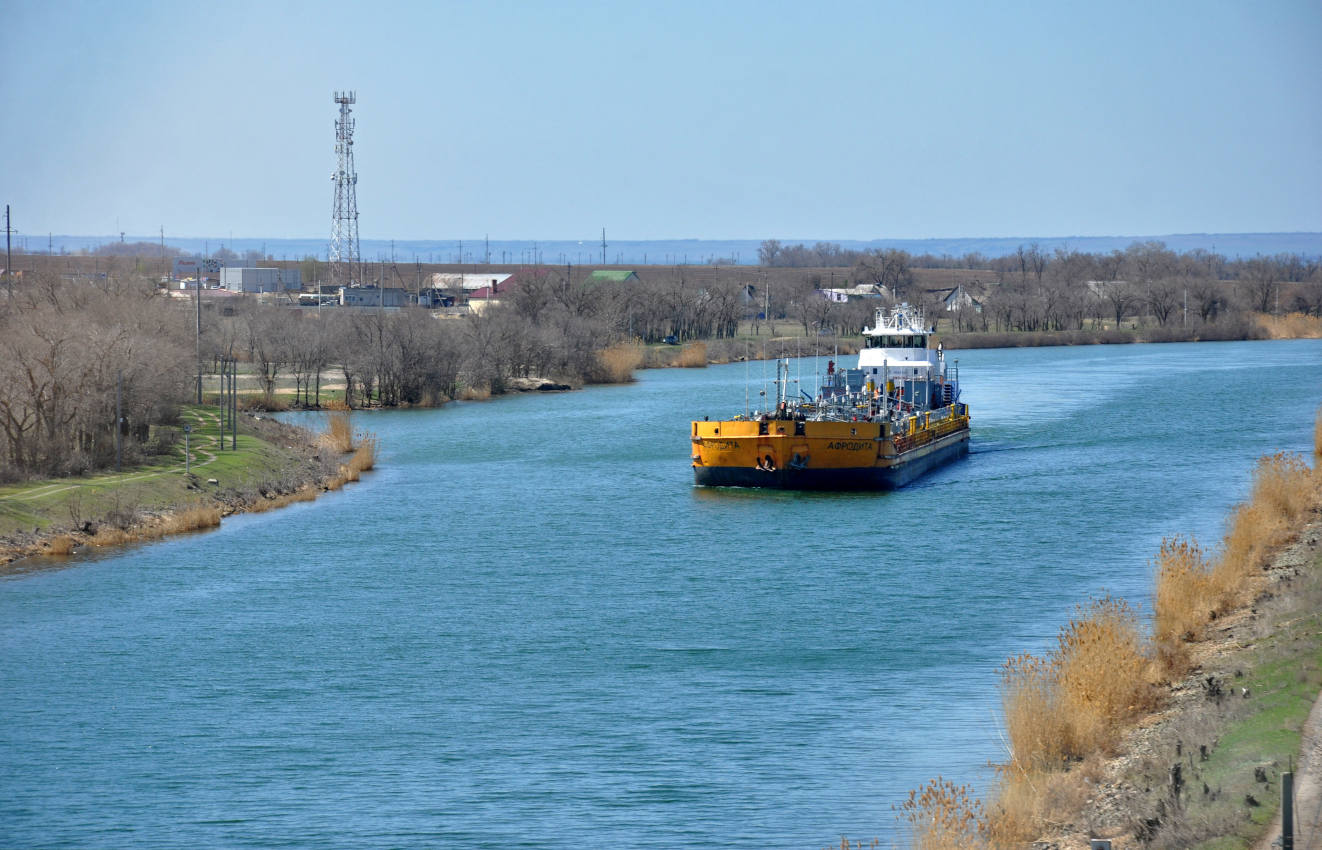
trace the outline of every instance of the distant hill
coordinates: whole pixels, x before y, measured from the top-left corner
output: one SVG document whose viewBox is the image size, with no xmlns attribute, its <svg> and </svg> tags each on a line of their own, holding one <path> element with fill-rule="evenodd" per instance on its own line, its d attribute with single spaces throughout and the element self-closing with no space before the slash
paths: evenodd
<svg viewBox="0 0 1322 850">
<path fill-rule="evenodd" d="M 1048 236 L 854 240 L 776 237 L 784 244 L 834 242 L 847 249 L 898 248 L 911 253 L 959 256 L 975 251 L 992 258 L 1013 253 L 1018 246 L 1034 244 L 1049 252 L 1060 246 L 1091 253 L 1103 253 L 1125 248 L 1134 242 L 1159 241 L 1180 252 L 1203 248 L 1232 258 L 1283 253 L 1322 257 L 1322 232 L 1242 233 L 1111 236 Z M 363 239 L 360 248 L 365 261 L 452 263 L 482 263 L 488 255 L 492 263 L 601 264 L 601 244 L 590 237 L 583 240 L 491 240 L 488 244 L 480 239 L 395 240 Z M 685 239 L 681 240 L 612 240 L 608 238 L 606 265 L 653 265 L 731 263 L 756 265 L 760 240 Z M 327 241 L 323 239 L 242 237 L 223 246 L 234 251 L 262 250 L 276 259 L 294 260 L 311 255 L 326 259 Z M 115 236 L 59 236 L 48 238 L 55 253 L 76 253 L 121 241 Z M 165 246 L 191 254 L 215 250 L 229 240 L 166 237 Z M 46 253 L 47 240 L 34 240 L 30 247 L 34 253 Z M 149 236 L 125 236 L 125 240 L 159 244 L 159 240 Z"/>
</svg>

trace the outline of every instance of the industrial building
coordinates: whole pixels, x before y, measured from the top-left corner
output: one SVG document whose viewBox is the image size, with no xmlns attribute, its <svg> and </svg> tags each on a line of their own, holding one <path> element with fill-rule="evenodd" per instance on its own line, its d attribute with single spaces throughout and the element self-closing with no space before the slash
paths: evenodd
<svg viewBox="0 0 1322 850">
<path fill-rule="evenodd" d="M 401 288 L 381 288 L 374 286 L 365 286 L 361 287 L 339 287 L 339 302 L 341 306 L 350 307 L 371 307 L 394 308 L 409 306 L 411 300 L 408 292 Z"/>
<path fill-rule="evenodd" d="M 301 289 L 301 270 L 297 268 L 227 268 L 220 270 L 221 286 L 225 289 L 236 292 L 253 293 L 296 291 Z"/>
</svg>

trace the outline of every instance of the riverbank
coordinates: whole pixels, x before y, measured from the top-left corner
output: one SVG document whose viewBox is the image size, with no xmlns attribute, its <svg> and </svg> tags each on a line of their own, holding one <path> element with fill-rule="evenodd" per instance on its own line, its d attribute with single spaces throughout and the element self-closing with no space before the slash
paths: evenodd
<svg viewBox="0 0 1322 850">
<path fill-rule="evenodd" d="M 912 794 L 900 813 L 917 848 L 1038 846 L 1058 850 L 1089 847 L 1090 838 L 1111 839 L 1115 845 L 1228 850 L 1268 844 L 1280 801 L 1281 773 L 1291 770 L 1298 755 L 1322 750 L 1314 717 L 1322 715 L 1322 478 L 1322 412 L 1314 422 L 1314 467 L 1297 455 L 1277 454 L 1259 460 L 1248 499 L 1230 511 L 1225 537 L 1212 552 L 1185 538 L 1166 539 L 1155 558 L 1151 621 L 1143 621 L 1126 601 L 1109 597 L 1083 604 L 1059 633 L 1055 647 L 1040 657 L 1021 654 L 1000 669 L 1007 759 L 996 766 L 997 783 L 984 802 L 975 799 L 968 788 L 938 779 Z M 1305 794 L 1316 794 L 1318 763 L 1307 759 L 1298 788 Z M 1300 812 L 1302 822 L 1316 822 L 1317 813 Z"/>
<path fill-rule="evenodd" d="M 375 463 L 375 440 L 369 435 L 354 435 L 347 413 L 331 413 L 325 433 L 316 433 L 255 414 L 243 415 L 235 448 L 222 448 L 217 409 L 204 406 L 186 408 L 179 424 L 191 426 L 188 464 L 174 430 L 162 436 L 172 448 L 156 460 L 113 474 L 29 482 L 0 488 L 0 572 L 18 560 L 43 557 L 64 558 L 86 549 L 146 541 L 218 526 L 223 517 L 238 513 L 266 511 L 298 501 L 308 501 L 357 479 Z"/>
</svg>

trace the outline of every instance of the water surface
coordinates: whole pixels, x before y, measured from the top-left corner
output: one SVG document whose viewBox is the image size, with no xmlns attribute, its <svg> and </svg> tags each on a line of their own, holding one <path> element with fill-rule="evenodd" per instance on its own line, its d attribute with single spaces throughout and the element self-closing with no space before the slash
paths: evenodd
<svg viewBox="0 0 1322 850">
<path fill-rule="evenodd" d="M 273 513 L 227 519 L 220 530 L 11 576 L 0 587 L 0 845 L 66 847 L 290 846 L 295 847 L 822 847 L 842 835 L 890 837 L 897 805 L 909 789 L 938 774 L 986 783 L 986 761 L 1000 757 L 995 668 L 1010 654 L 1044 647 L 1078 601 L 1108 591 L 1146 602 L 1150 557 L 1166 534 L 1219 535 L 1227 506 L 1244 496 L 1254 460 L 1266 451 L 1308 449 L 1322 388 L 1322 341 L 960 351 L 958 356 L 974 418 L 973 454 L 899 493 L 807 494 L 692 488 L 687 420 L 742 410 L 747 376 L 755 399 L 765 364 L 644 372 L 636 385 L 359 417 L 382 438 L 379 469 L 348 490 Z"/>
</svg>

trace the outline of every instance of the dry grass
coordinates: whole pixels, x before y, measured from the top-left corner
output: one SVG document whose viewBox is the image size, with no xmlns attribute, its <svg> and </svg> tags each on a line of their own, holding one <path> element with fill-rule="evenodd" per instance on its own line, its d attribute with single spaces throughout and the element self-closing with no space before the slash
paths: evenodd
<svg viewBox="0 0 1322 850">
<path fill-rule="evenodd" d="M 1060 631 L 1055 648 L 1043 657 L 1026 654 L 1007 660 L 1000 672 L 1008 760 L 997 768 L 1000 779 L 993 803 L 983 812 L 971 807 L 955 786 L 940 780 L 911 795 L 902 812 L 913 829 L 914 848 L 975 847 L 976 831 L 992 847 L 1023 846 L 1052 826 L 1076 818 L 1099 778 L 1101 758 L 1114 752 L 1124 731 L 1159 702 L 1156 683 L 1183 672 L 1188 660 L 1188 645 L 1202 636 L 1209 621 L 1246 603 L 1252 582 L 1277 548 L 1288 542 L 1322 496 L 1322 478 L 1298 455 L 1280 453 L 1258 460 L 1248 500 L 1233 510 L 1221 549 L 1213 559 L 1194 541 L 1178 538 L 1164 540 L 1155 561 L 1154 614 L 1150 641 L 1141 630 L 1135 613 L 1125 601 L 1106 597 L 1079 608 L 1074 618 Z M 1322 413 L 1320 409 L 1315 430 L 1315 452 L 1322 459 Z"/>
<path fill-rule="evenodd" d="M 684 345 L 676 361 L 676 366 L 687 368 L 705 368 L 708 364 L 706 344 L 700 341 L 689 343 Z"/>
<path fill-rule="evenodd" d="M 176 513 L 166 518 L 164 522 L 157 527 L 161 529 L 163 535 L 189 532 L 209 528 L 219 527 L 221 520 L 221 513 L 218 508 L 211 506 L 197 506 Z"/>
<path fill-rule="evenodd" d="M 1074 618 L 1059 632 L 1056 649 L 1044 657 L 1023 654 L 1006 662 L 1001 671 L 1003 705 L 1009 754 L 1008 769 L 1023 775 L 1055 770 L 1095 753 L 1111 751 L 1125 722 L 1151 703 L 1147 696 L 1150 653 L 1134 612 L 1125 601 L 1107 597 L 1079 608 Z"/>
<path fill-rule="evenodd" d="M 88 542 L 92 545 L 98 547 L 121 545 L 131 542 L 138 538 L 126 531 L 112 526 L 103 525 L 97 529 L 96 533 L 92 535 Z"/>
<path fill-rule="evenodd" d="M 637 343 L 621 342 L 597 352 L 596 357 L 600 373 L 598 376 L 601 383 L 629 383 L 634 379 L 633 372 L 641 367 L 644 361 L 644 349 Z"/>
<path fill-rule="evenodd" d="M 1313 339 L 1322 338 L 1322 317 L 1312 316 L 1299 313 L 1293 313 L 1279 317 L 1260 313 L 1254 318 L 1270 339 Z"/>
<path fill-rule="evenodd" d="M 256 500 L 247 506 L 246 510 L 251 513 L 260 513 L 279 508 L 295 503 L 315 500 L 318 491 L 310 487 L 303 487 L 291 492 Z"/>
<path fill-rule="evenodd" d="M 1163 657 L 1177 651 L 1179 643 L 1197 639 L 1221 602 L 1223 591 L 1218 585 L 1218 576 L 1204 552 L 1195 541 L 1176 538 L 1163 540 L 1155 565 L 1153 638 Z M 1172 658 L 1166 662 L 1168 667 L 1178 666 Z"/>
<path fill-rule="evenodd" d="M 1284 453 L 1277 454 L 1260 459 L 1254 472 L 1250 498 L 1232 512 L 1217 571 L 1226 573 L 1222 579 L 1228 589 L 1237 587 L 1245 577 L 1254 573 L 1265 564 L 1271 551 L 1289 540 L 1299 519 L 1317 500 L 1318 482 L 1301 456 Z"/>
<path fill-rule="evenodd" d="M 331 399 L 320 405 L 324 410 L 333 411 L 347 411 L 351 410 L 347 402 L 341 399 Z"/>
<path fill-rule="evenodd" d="M 1153 635 L 1163 665 L 1170 674 L 1182 673 L 1188 661 L 1187 644 L 1200 639 L 1207 624 L 1218 616 L 1247 602 L 1251 579 L 1267 564 L 1272 553 L 1290 539 L 1303 516 L 1317 502 L 1319 481 L 1300 456 L 1280 453 L 1260 459 L 1255 469 L 1249 498 L 1232 510 L 1220 552 L 1215 559 L 1209 559 L 1195 542 L 1178 539 L 1164 541 L 1157 558 L 1154 597 Z"/>
<path fill-rule="evenodd" d="M 326 490 L 338 490 L 346 484 L 360 480 L 361 473 L 374 468 L 377 448 L 377 441 L 375 436 L 371 434 L 365 434 L 361 438 L 357 449 L 347 462 L 340 465 L 337 474 L 326 482 Z"/>
<path fill-rule="evenodd" d="M 1315 473 L 1322 468 L 1322 407 L 1319 407 L 1315 420 L 1314 439 Z"/>
<path fill-rule="evenodd" d="M 482 401 L 490 399 L 491 395 L 490 389 L 486 388 L 470 386 L 465 386 L 460 389 L 459 396 L 459 400 L 468 401 Z"/>
<path fill-rule="evenodd" d="M 917 791 L 911 790 L 908 798 L 898 809 L 897 818 L 906 826 L 911 838 L 911 846 L 917 850 L 972 850 L 986 845 L 982 839 L 986 821 L 981 803 L 974 797 L 967 786 L 958 786 L 939 777 Z"/>
<path fill-rule="evenodd" d="M 1126 722 L 1149 706 L 1147 674 L 1150 666 L 1150 654 L 1147 640 L 1141 632 L 1136 614 L 1124 600 L 1108 597 L 1079 608 L 1075 618 L 1061 631 L 1055 656 L 1064 709 L 1071 722 L 1072 755 L 1081 758 L 1097 753 L 1110 753 L 1117 743 L 1119 732 Z"/>
<path fill-rule="evenodd" d="M 326 426 L 320 437 L 321 443 L 333 451 L 344 454 L 354 450 L 354 443 L 351 416 L 347 409 L 330 411 L 326 415 Z"/>
<path fill-rule="evenodd" d="M 1067 778 L 1065 772 L 1082 760 L 1090 762 L 1115 750 L 1122 732 L 1133 718 L 1153 706 L 1151 652 L 1135 613 L 1125 601 L 1107 597 L 1080 607 L 1058 636 L 1056 648 L 1044 657 L 1025 654 L 1008 660 L 1001 670 L 1002 695 L 1009 760 L 999 767 L 1000 785 L 987 819 L 986 833 L 994 846 L 1007 846 L 1033 838 L 1049 819 L 1078 806 L 1087 793 L 1087 783 L 1080 773 Z"/>
<path fill-rule="evenodd" d="M 53 538 L 47 543 L 46 550 L 48 554 L 62 556 L 67 556 L 73 553 L 76 544 L 73 536 L 67 535 L 59 535 Z"/>
</svg>

